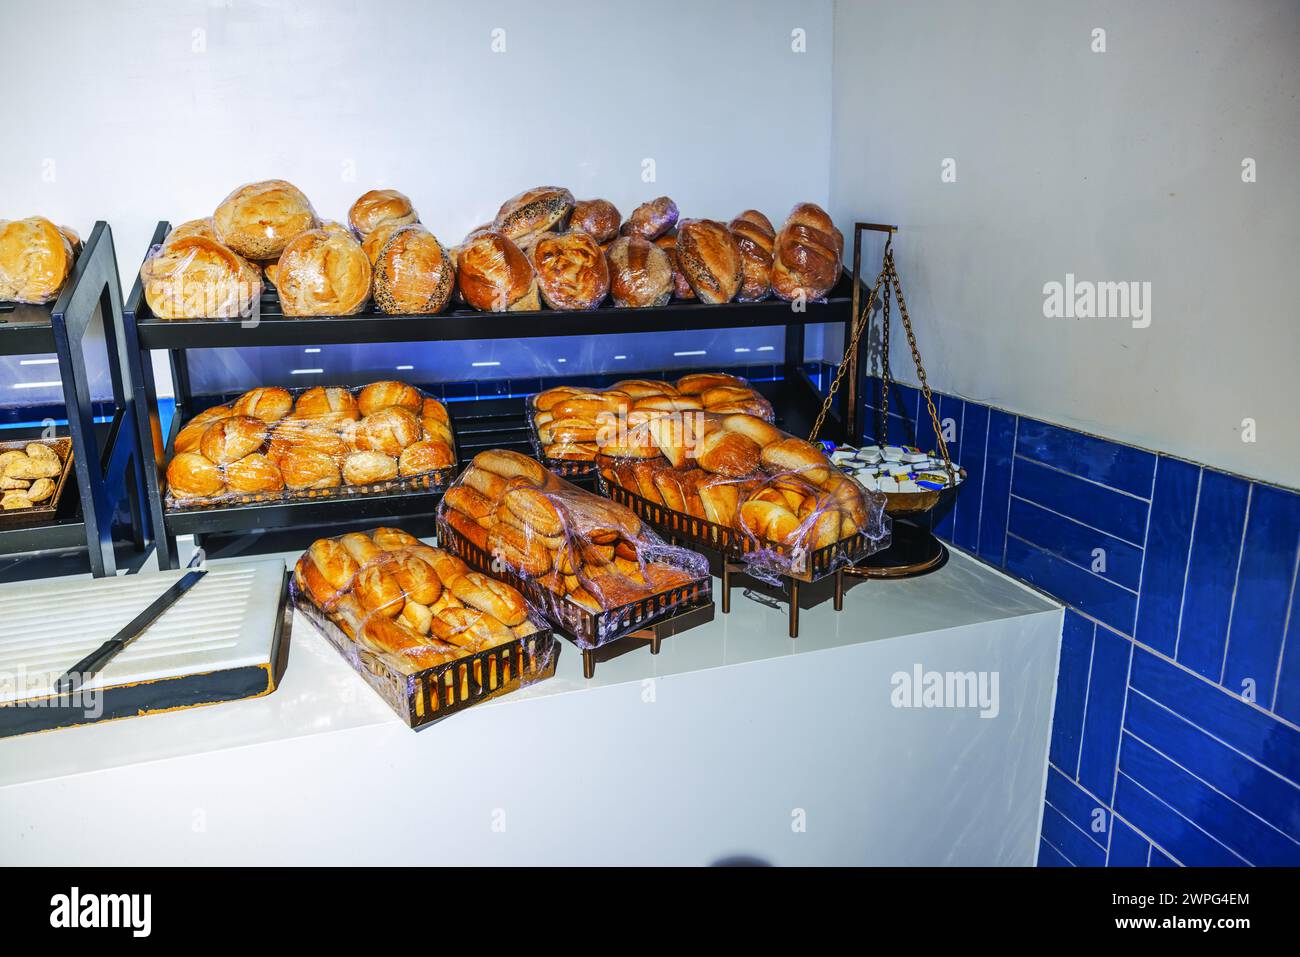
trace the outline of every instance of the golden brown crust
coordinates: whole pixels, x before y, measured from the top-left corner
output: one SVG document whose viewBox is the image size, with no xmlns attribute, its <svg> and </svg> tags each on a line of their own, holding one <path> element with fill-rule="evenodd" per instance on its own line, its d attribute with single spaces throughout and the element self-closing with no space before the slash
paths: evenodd
<svg viewBox="0 0 1300 957">
<path fill-rule="evenodd" d="M 455 464 L 455 457 L 449 443 L 434 439 L 418 441 L 403 449 L 399 461 L 399 473 L 404 476 L 421 474 L 448 468 Z"/>
<path fill-rule="evenodd" d="M 199 453 L 190 452 L 175 455 L 167 466 L 166 475 L 169 492 L 179 498 L 204 497 L 213 497 L 224 491 L 225 483 L 220 469 L 211 461 Z"/>
<path fill-rule="evenodd" d="M 674 289 L 672 265 L 666 252 L 648 240 L 638 236 L 622 236 L 610 245 L 607 254 L 610 273 L 610 293 L 616 306 L 638 308 L 665 305 L 671 298 Z"/>
<path fill-rule="evenodd" d="M 266 422 L 248 416 L 233 415 L 214 422 L 204 433 L 200 440 L 200 450 L 205 458 L 217 465 L 226 465 L 261 449 L 267 438 Z"/>
<path fill-rule="evenodd" d="M 603 199 L 580 200 L 574 204 L 569 221 L 569 229 L 582 231 L 589 235 L 599 244 L 606 244 L 617 237 L 621 223 L 620 213 L 612 203 Z"/>
<path fill-rule="evenodd" d="M 231 405 L 231 414 L 252 417 L 267 423 L 273 423 L 283 418 L 290 413 L 294 406 L 294 400 L 288 390 L 280 387 L 258 387 L 244 393 Z"/>
<path fill-rule="evenodd" d="M 735 218 L 728 226 L 740 249 L 742 258 L 742 282 L 736 298 L 740 301 L 759 301 L 771 294 L 771 272 L 775 242 L 775 234 L 766 218 L 756 211 L 749 210 Z"/>
<path fill-rule="evenodd" d="M 308 389 L 299 395 L 294 405 L 293 414 L 296 418 L 320 420 L 336 425 L 340 425 L 345 422 L 358 420 L 361 416 L 357 400 L 348 389 L 337 387 L 316 386 Z"/>
<path fill-rule="evenodd" d="M 283 313 L 290 316 L 349 315 L 359 312 L 369 298 L 372 274 L 371 264 L 358 242 L 344 231 L 321 228 L 302 232 L 286 245 L 278 261 L 276 283 Z"/>
<path fill-rule="evenodd" d="M 678 206 L 668 197 L 662 196 L 637 206 L 622 227 L 620 234 L 640 236 L 648 240 L 653 240 L 677 225 L 679 216 Z"/>
<path fill-rule="evenodd" d="M 145 297 L 154 315 L 161 319 L 210 318 L 239 318 L 249 316 L 262 291 L 262 281 L 256 268 L 220 242 L 195 234 L 169 240 L 150 254 L 141 267 L 140 274 Z"/>
<path fill-rule="evenodd" d="M 539 290 L 543 300 L 550 308 L 558 310 L 587 310 L 596 308 L 603 302 L 609 290 L 610 280 L 608 264 L 596 241 L 587 233 L 580 231 L 571 231 L 562 233 L 539 236 L 533 247 L 529 257 L 536 273 Z"/>
<path fill-rule="evenodd" d="M 373 293 L 376 306 L 383 312 L 391 314 L 437 314 L 448 304 L 454 285 L 455 271 L 448 253 L 432 233 L 418 225 L 407 225 L 392 231 L 373 260 Z"/>
<path fill-rule="evenodd" d="M 775 239 L 771 277 L 772 292 L 784 300 L 824 298 L 840 276 L 843 240 L 826 213 L 814 204 L 806 203 L 796 206 Z"/>
<path fill-rule="evenodd" d="M 543 233 L 561 227 L 574 207 L 574 197 L 570 191 L 561 187 L 545 186 L 527 190 L 506 201 L 499 210 L 495 223 L 496 229 L 523 249 L 529 249 Z"/>
<path fill-rule="evenodd" d="M 367 416 L 388 407 L 399 406 L 417 414 L 422 414 L 424 400 L 419 391 L 407 383 L 393 380 L 385 380 L 371 383 L 362 389 L 357 398 L 356 404 L 361 416 Z"/>
<path fill-rule="evenodd" d="M 724 224 L 710 220 L 688 219 L 679 224 L 676 249 L 678 265 L 691 287 L 703 303 L 725 303 L 734 298 L 740 287 L 742 276 L 742 261 L 740 248 Z"/>
<path fill-rule="evenodd" d="M 265 260 L 279 257 L 290 241 L 303 232 L 317 228 L 317 217 L 307 197 L 293 185 L 283 180 L 269 180 L 244 185 L 229 194 L 218 207 L 213 217 L 213 228 L 218 239 L 239 255 L 256 260 Z"/>
<path fill-rule="evenodd" d="M 389 189 L 379 189 L 366 192 L 356 200 L 349 211 L 348 222 L 358 236 L 366 237 L 381 226 L 392 226 L 397 227 L 418 222 L 418 215 L 409 198 L 397 190 Z"/>
<path fill-rule="evenodd" d="M 13 301 L 29 303 L 46 303 L 57 297 L 71 272 L 75 257 L 74 249 L 68 239 L 54 223 L 41 217 L 32 217 L 24 220 L 0 222 L 0 301 Z"/>
<path fill-rule="evenodd" d="M 681 270 L 676 251 L 677 237 L 677 230 L 670 230 L 654 240 L 655 244 L 668 253 L 673 272 L 674 292 L 674 298 L 686 300 L 692 300 L 697 298 L 685 275 Z"/>
<path fill-rule="evenodd" d="M 532 265 L 517 245 L 501 232 L 485 231 L 475 235 L 459 248 L 456 257 L 456 273 L 457 287 L 468 305 L 481 311 L 495 312 L 538 309 L 539 305 L 537 278 Z"/>
<path fill-rule="evenodd" d="M 266 456 L 260 453 L 251 453 L 225 467 L 225 479 L 231 491 L 242 493 L 263 493 L 281 491 L 285 485 L 279 468 Z"/>
</svg>

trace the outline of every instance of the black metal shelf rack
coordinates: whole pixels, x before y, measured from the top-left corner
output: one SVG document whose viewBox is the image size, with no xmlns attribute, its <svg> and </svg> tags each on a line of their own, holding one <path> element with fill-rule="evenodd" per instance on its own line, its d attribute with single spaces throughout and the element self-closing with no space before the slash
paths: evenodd
<svg viewBox="0 0 1300 957">
<path fill-rule="evenodd" d="M 806 326 L 832 322 L 851 327 L 851 281 L 846 271 L 825 302 L 809 302 L 797 308 L 781 300 L 713 305 L 679 301 L 660 308 L 484 313 L 458 307 L 437 315 L 395 316 L 369 311 L 346 317 L 285 318 L 273 291 L 263 296 L 255 319 L 164 320 L 152 315 L 138 278 L 123 310 L 128 356 L 145 413 L 138 418 L 147 500 L 162 568 L 177 568 L 176 536 L 191 534 L 203 539 L 262 530 L 325 526 L 415 516 L 432 518 L 439 496 L 413 493 L 170 511 L 165 508 L 162 455 L 185 420 L 228 397 L 192 393 L 188 352 L 198 349 L 543 338 L 626 333 L 785 326 L 784 380 L 764 386 L 788 425 L 806 432 L 823 400 L 817 387 L 802 367 Z M 463 462 L 484 448 L 514 448 L 530 454 L 522 399 L 488 399 L 448 403 Z M 167 436 L 161 433 L 158 396 L 150 353 L 167 352 L 174 386 L 176 410 Z M 828 438 L 843 438 L 843 415 L 833 410 L 822 431 Z M 161 244 L 171 226 L 160 221 L 150 245 Z M 267 537 L 267 547 L 282 547 L 283 538 Z M 851 395 L 841 408 L 852 411 L 856 400 Z"/>
<path fill-rule="evenodd" d="M 55 517 L 41 524 L 0 529 L 0 555 L 7 559 L 4 577 L 38 577 L 52 567 L 56 574 L 87 570 L 99 578 L 117 573 L 119 548 L 144 552 L 148 542 L 142 484 L 138 477 L 139 457 L 134 390 L 126 362 L 121 290 L 111 230 L 106 222 L 97 222 L 61 294 L 52 305 L 0 304 L 0 356 L 53 354 L 57 356 L 76 481 L 66 489 Z M 98 423 L 85 360 L 86 339 L 100 317 L 112 387 L 112 405 Z M 42 429 L 37 427 L 0 430 L 0 438 L 37 438 Z M 114 530 L 114 516 L 125 497 L 130 527 Z M 41 559 L 75 559 L 47 566 Z"/>
</svg>

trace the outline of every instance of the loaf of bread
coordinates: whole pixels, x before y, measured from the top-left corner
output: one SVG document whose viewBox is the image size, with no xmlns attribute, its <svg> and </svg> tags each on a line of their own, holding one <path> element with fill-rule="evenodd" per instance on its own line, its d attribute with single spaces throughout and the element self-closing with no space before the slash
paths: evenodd
<svg viewBox="0 0 1300 957">
<path fill-rule="evenodd" d="M 475 233 L 457 250 L 455 260 L 457 288 L 467 304 L 477 310 L 489 312 L 530 311 L 541 308 L 536 274 L 527 257 L 514 242 L 500 231 L 488 230 Z"/>
<path fill-rule="evenodd" d="M 760 211 L 746 210 L 731 221 L 729 228 L 740 250 L 742 259 L 742 281 L 736 297 L 738 301 L 753 302 L 767 298 L 771 293 L 771 274 L 775 241 L 775 232 L 769 220 Z"/>
<path fill-rule="evenodd" d="M 349 211 L 348 220 L 349 224 L 358 237 L 363 239 L 382 226 L 397 227 L 418 222 L 418 215 L 409 198 L 397 190 L 389 189 L 369 190 L 356 200 Z"/>
<path fill-rule="evenodd" d="M 673 269 L 667 253 L 652 242 L 638 235 L 623 235 L 609 246 L 606 256 L 610 273 L 610 293 L 615 306 L 638 308 L 666 305 L 673 293 Z"/>
<path fill-rule="evenodd" d="M 716 304 L 731 301 L 739 290 L 743 274 L 741 251 L 729 230 L 721 222 L 699 219 L 688 219 L 681 222 L 677 230 L 676 257 L 680 270 L 701 302 Z"/>
<path fill-rule="evenodd" d="M 528 190 L 511 198 L 502 205 L 495 221 L 495 228 L 523 250 L 529 250 L 543 233 L 560 228 L 567 220 L 574 206 L 574 197 L 570 191 L 561 187 L 545 186 Z"/>
<path fill-rule="evenodd" d="M 197 227 L 180 234 L 179 227 L 159 246 L 151 250 L 141 267 L 140 276 L 145 298 L 154 315 L 161 319 L 219 318 L 246 318 L 251 315 L 263 289 L 261 277 L 255 267 L 217 240 L 208 238 Z"/>
<path fill-rule="evenodd" d="M 570 215 L 569 229 L 585 232 L 600 245 L 607 244 L 617 237 L 621 223 L 620 213 L 612 203 L 604 199 L 576 200 Z"/>
<path fill-rule="evenodd" d="M 236 253 L 251 260 L 268 260 L 278 258 L 290 241 L 301 233 L 315 228 L 318 224 L 316 213 L 305 195 L 296 187 L 283 180 L 270 180 L 241 186 L 227 196 L 217 208 L 212 220 L 216 238 Z"/>
<path fill-rule="evenodd" d="M 443 545 L 468 557 L 471 565 L 497 562 L 527 583 L 528 593 L 545 617 L 579 635 L 590 634 L 576 624 L 583 615 L 612 611 L 644 599 L 656 599 L 647 609 L 666 610 L 676 602 L 696 598 L 707 585 L 707 562 L 695 553 L 667 545 L 629 509 L 559 479 L 534 460 L 504 449 L 480 452 L 442 500 L 437 516 Z M 591 644 L 600 644 L 637 626 L 612 619 Z"/>
<path fill-rule="evenodd" d="M 789 301 L 797 299 L 822 300 L 839 279 L 844 239 L 824 210 L 814 204 L 804 203 L 796 205 L 774 241 L 771 289 L 779 298 Z"/>
<path fill-rule="evenodd" d="M 448 304 L 455 282 L 455 272 L 450 256 L 434 235 L 420 225 L 402 225 L 384 233 L 387 237 L 373 259 L 373 295 L 376 306 L 383 312 L 391 314 L 437 314 Z"/>
<path fill-rule="evenodd" d="M 677 225 L 679 214 L 677 205 L 668 196 L 661 196 L 637 207 L 624 223 L 621 230 L 622 235 L 639 236 L 652 241 Z"/>
<path fill-rule="evenodd" d="M 563 233 L 547 233 L 537 239 L 529 254 L 542 300 L 553 310 L 593 310 L 604 301 L 609 292 L 610 280 L 608 263 L 597 242 L 586 232 L 573 230 Z"/>
<path fill-rule="evenodd" d="M 654 239 L 654 243 L 661 248 L 668 254 L 672 268 L 674 288 L 673 297 L 677 299 L 688 300 L 693 300 L 697 298 L 678 262 L 676 249 L 677 239 L 677 231 L 673 229 Z"/>
<path fill-rule="evenodd" d="M 294 565 L 293 583 L 298 602 L 305 602 L 319 615 L 333 622 L 365 651 L 375 655 L 402 674 L 411 674 L 508 643 L 538 632 L 540 620 L 521 593 L 512 586 L 472 569 L 449 551 L 427 545 L 399 529 L 383 528 L 315 541 Z"/>
<path fill-rule="evenodd" d="M 444 405 L 406 383 L 381 380 L 356 391 L 336 386 L 314 386 L 295 396 L 279 386 L 251 389 L 229 404 L 212 407 L 191 418 L 177 433 L 166 470 L 168 499 L 172 504 L 207 505 L 254 496 L 260 499 L 311 494 L 345 485 L 378 487 L 393 480 L 445 475 L 456 463 L 453 435 Z"/>
<path fill-rule="evenodd" d="M 277 265 L 276 284 L 283 314 L 287 316 L 338 316 L 354 314 L 362 310 L 370 295 L 372 267 L 360 244 L 346 230 L 319 228 L 300 233 L 285 246 Z"/>
<path fill-rule="evenodd" d="M 0 302 L 18 302 L 40 304 L 52 301 L 58 296 L 71 272 L 75 259 L 75 252 L 69 240 L 54 223 L 40 216 L 16 221 L 0 221 Z"/>
</svg>

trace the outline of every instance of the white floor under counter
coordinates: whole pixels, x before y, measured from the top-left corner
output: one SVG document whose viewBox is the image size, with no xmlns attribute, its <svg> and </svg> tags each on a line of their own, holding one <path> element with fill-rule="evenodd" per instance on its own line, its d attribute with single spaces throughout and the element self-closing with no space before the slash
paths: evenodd
<svg viewBox="0 0 1300 957">
<path fill-rule="evenodd" d="M 787 614 L 734 591 L 732 613 L 665 641 L 657 657 L 644 647 L 598 665 L 594 680 L 583 680 L 577 649 L 564 641 L 556 677 L 417 732 L 408 730 L 300 615 L 294 621 L 288 666 L 280 688 L 260 699 L 0 740 L 0 864 L 708 864 L 735 859 L 774 864 L 1032 864 L 1036 855 L 1062 616 L 1061 607 L 955 550 L 945 568 L 909 581 L 854 583 L 838 615 L 828 602 L 803 611 L 799 639 L 786 637 Z M 953 675 L 947 696 L 925 697 L 933 673 Z M 957 702 L 951 692 L 970 683 L 985 699 Z M 899 674 L 922 676 L 921 688 L 907 689 Z"/>
</svg>

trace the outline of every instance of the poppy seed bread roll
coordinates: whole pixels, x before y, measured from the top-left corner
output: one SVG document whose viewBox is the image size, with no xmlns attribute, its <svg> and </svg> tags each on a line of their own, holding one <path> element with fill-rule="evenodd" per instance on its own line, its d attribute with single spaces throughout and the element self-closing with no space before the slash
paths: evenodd
<svg viewBox="0 0 1300 957">
<path fill-rule="evenodd" d="M 570 191 L 561 187 L 545 186 L 528 190 L 506 201 L 499 210 L 494 227 L 521 248 L 527 250 L 546 232 L 563 226 L 574 206 L 574 197 Z"/>
<path fill-rule="evenodd" d="M 678 266 L 701 302 L 717 304 L 728 302 L 734 298 L 739 290 L 743 274 L 741 250 L 729 230 L 722 223 L 710 220 L 689 219 L 682 222 L 678 228 L 676 250 Z"/>
<path fill-rule="evenodd" d="M 296 187 L 284 180 L 270 180 L 243 185 L 229 194 L 218 207 L 213 216 L 213 226 L 217 239 L 241 256 L 255 260 L 267 260 L 279 257 L 290 241 L 303 232 L 314 229 L 318 224 L 317 216 L 306 196 Z"/>
<path fill-rule="evenodd" d="M 538 310 L 540 304 L 536 274 L 529 260 L 514 242 L 503 233 L 489 230 L 474 234 L 456 253 L 456 285 L 468 305 L 480 311 L 491 312 Z"/>
<path fill-rule="evenodd" d="M 392 231 L 373 260 L 373 293 L 376 306 L 386 314 L 437 314 L 448 304 L 454 285 L 455 271 L 448 253 L 431 232 L 418 225 L 404 225 Z"/>
<path fill-rule="evenodd" d="M 610 273 L 610 293 L 616 306 L 630 308 L 664 306 L 671 298 L 674 289 L 672 264 L 666 252 L 645 238 L 625 235 L 614 241 L 606 252 Z"/>
</svg>

